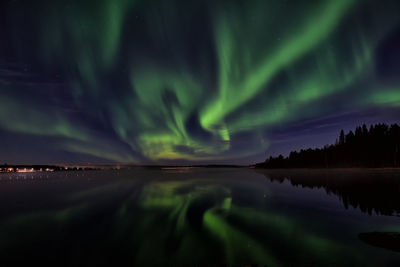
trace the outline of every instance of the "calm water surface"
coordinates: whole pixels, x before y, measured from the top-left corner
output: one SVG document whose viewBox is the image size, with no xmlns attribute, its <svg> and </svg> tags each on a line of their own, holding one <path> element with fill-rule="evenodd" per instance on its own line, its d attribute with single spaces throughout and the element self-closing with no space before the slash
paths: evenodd
<svg viewBox="0 0 400 267">
<path fill-rule="evenodd" d="M 252 264 L 260 266 L 400 266 L 400 253 L 396 247 L 384 247 L 378 242 L 365 240 L 363 234 L 377 232 L 400 233 L 400 172 L 388 170 L 306 171 L 262 171 L 246 169 L 207 169 L 200 168 L 187 170 L 163 170 L 139 169 L 131 170 L 14 174 L 0 174 L 0 266 L 9 266 L 38 263 L 60 266 L 232 266 L 248 266 Z"/>
</svg>

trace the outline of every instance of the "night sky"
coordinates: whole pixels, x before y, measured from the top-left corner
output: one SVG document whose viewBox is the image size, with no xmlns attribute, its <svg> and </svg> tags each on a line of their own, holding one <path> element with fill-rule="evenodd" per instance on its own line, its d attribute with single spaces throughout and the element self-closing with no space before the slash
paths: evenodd
<svg viewBox="0 0 400 267">
<path fill-rule="evenodd" d="M 264 160 L 268 155 L 286 154 L 293 149 L 316 147 L 335 142 L 340 129 L 349 130 L 363 123 L 400 122 L 400 1 L 368 1 L 342 0 L 322 1 L 246 0 L 242 1 L 108 0 L 84 1 L 2 0 L 0 6 L 0 163 L 143 163 L 147 164 L 170 163 L 248 163 Z"/>
</svg>

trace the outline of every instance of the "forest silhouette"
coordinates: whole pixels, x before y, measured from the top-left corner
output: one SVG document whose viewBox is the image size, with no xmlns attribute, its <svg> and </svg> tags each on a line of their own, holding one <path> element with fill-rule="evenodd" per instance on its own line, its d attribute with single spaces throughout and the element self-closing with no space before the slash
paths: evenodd
<svg viewBox="0 0 400 267">
<path fill-rule="evenodd" d="M 341 130 L 338 138 L 334 144 L 324 146 L 323 148 L 310 149 L 302 149 L 299 151 L 292 151 L 287 158 L 281 155 L 277 157 L 270 157 L 261 163 L 257 163 L 255 166 L 261 168 L 326 168 L 359 167 L 378 168 L 387 167 L 400 167 L 400 126 L 396 124 L 389 125 L 382 123 L 371 125 L 368 130 L 366 124 L 356 127 L 355 131 L 350 131 L 347 133 Z"/>
</svg>

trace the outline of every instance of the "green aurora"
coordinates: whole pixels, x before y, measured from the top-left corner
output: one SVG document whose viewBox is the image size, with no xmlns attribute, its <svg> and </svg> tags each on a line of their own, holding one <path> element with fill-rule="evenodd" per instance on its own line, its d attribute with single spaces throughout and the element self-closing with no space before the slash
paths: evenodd
<svg viewBox="0 0 400 267">
<path fill-rule="evenodd" d="M 398 1 L 364 1 L 348 0 L 316 1 L 164 1 L 117 0 L 84 1 L 25 1 L 12 1 L 2 4 L 0 29 L 4 29 L 0 46 L 0 128 L 7 133 L 18 134 L 30 140 L 41 138 L 47 142 L 47 153 L 69 153 L 55 158 L 68 161 L 72 155 L 80 155 L 83 159 L 130 163 L 181 160 L 208 162 L 248 158 L 263 155 L 274 140 L 269 134 L 280 127 L 345 112 L 356 112 L 373 108 L 399 108 L 398 50 L 383 53 L 398 31 L 400 22 Z M 353 122 L 358 123 L 361 118 L 353 117 Z M 387 67 L 393 62 L 397 65 Z"/>
</svg>

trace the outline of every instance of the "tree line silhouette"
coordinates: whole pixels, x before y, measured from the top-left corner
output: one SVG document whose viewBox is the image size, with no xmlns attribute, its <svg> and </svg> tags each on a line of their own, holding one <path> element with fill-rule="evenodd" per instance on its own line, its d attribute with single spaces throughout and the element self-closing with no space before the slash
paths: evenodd
<svg viewBox="0 0 400 267">
<path fill-rule="evenodd" d="M 355 131 L 349 131 L 346 135 L 342 129 L 335 144 L 327 145 L 322 148 L 308 149 L 290 152 L 289 156 L 285 157 L 281 155 L 277 157 L 269 157 L 265 162 L 256 164 L 256 167 L 265 168 L 324 168 L 347 167 L 370 167 L 374 168 L 383 167 L 400 167 L 400 126 L 396 124 L 389 125 L 383 123 L 372 125 L 368 129 L 366 125 L 356 127 Z"/>
</svg>

